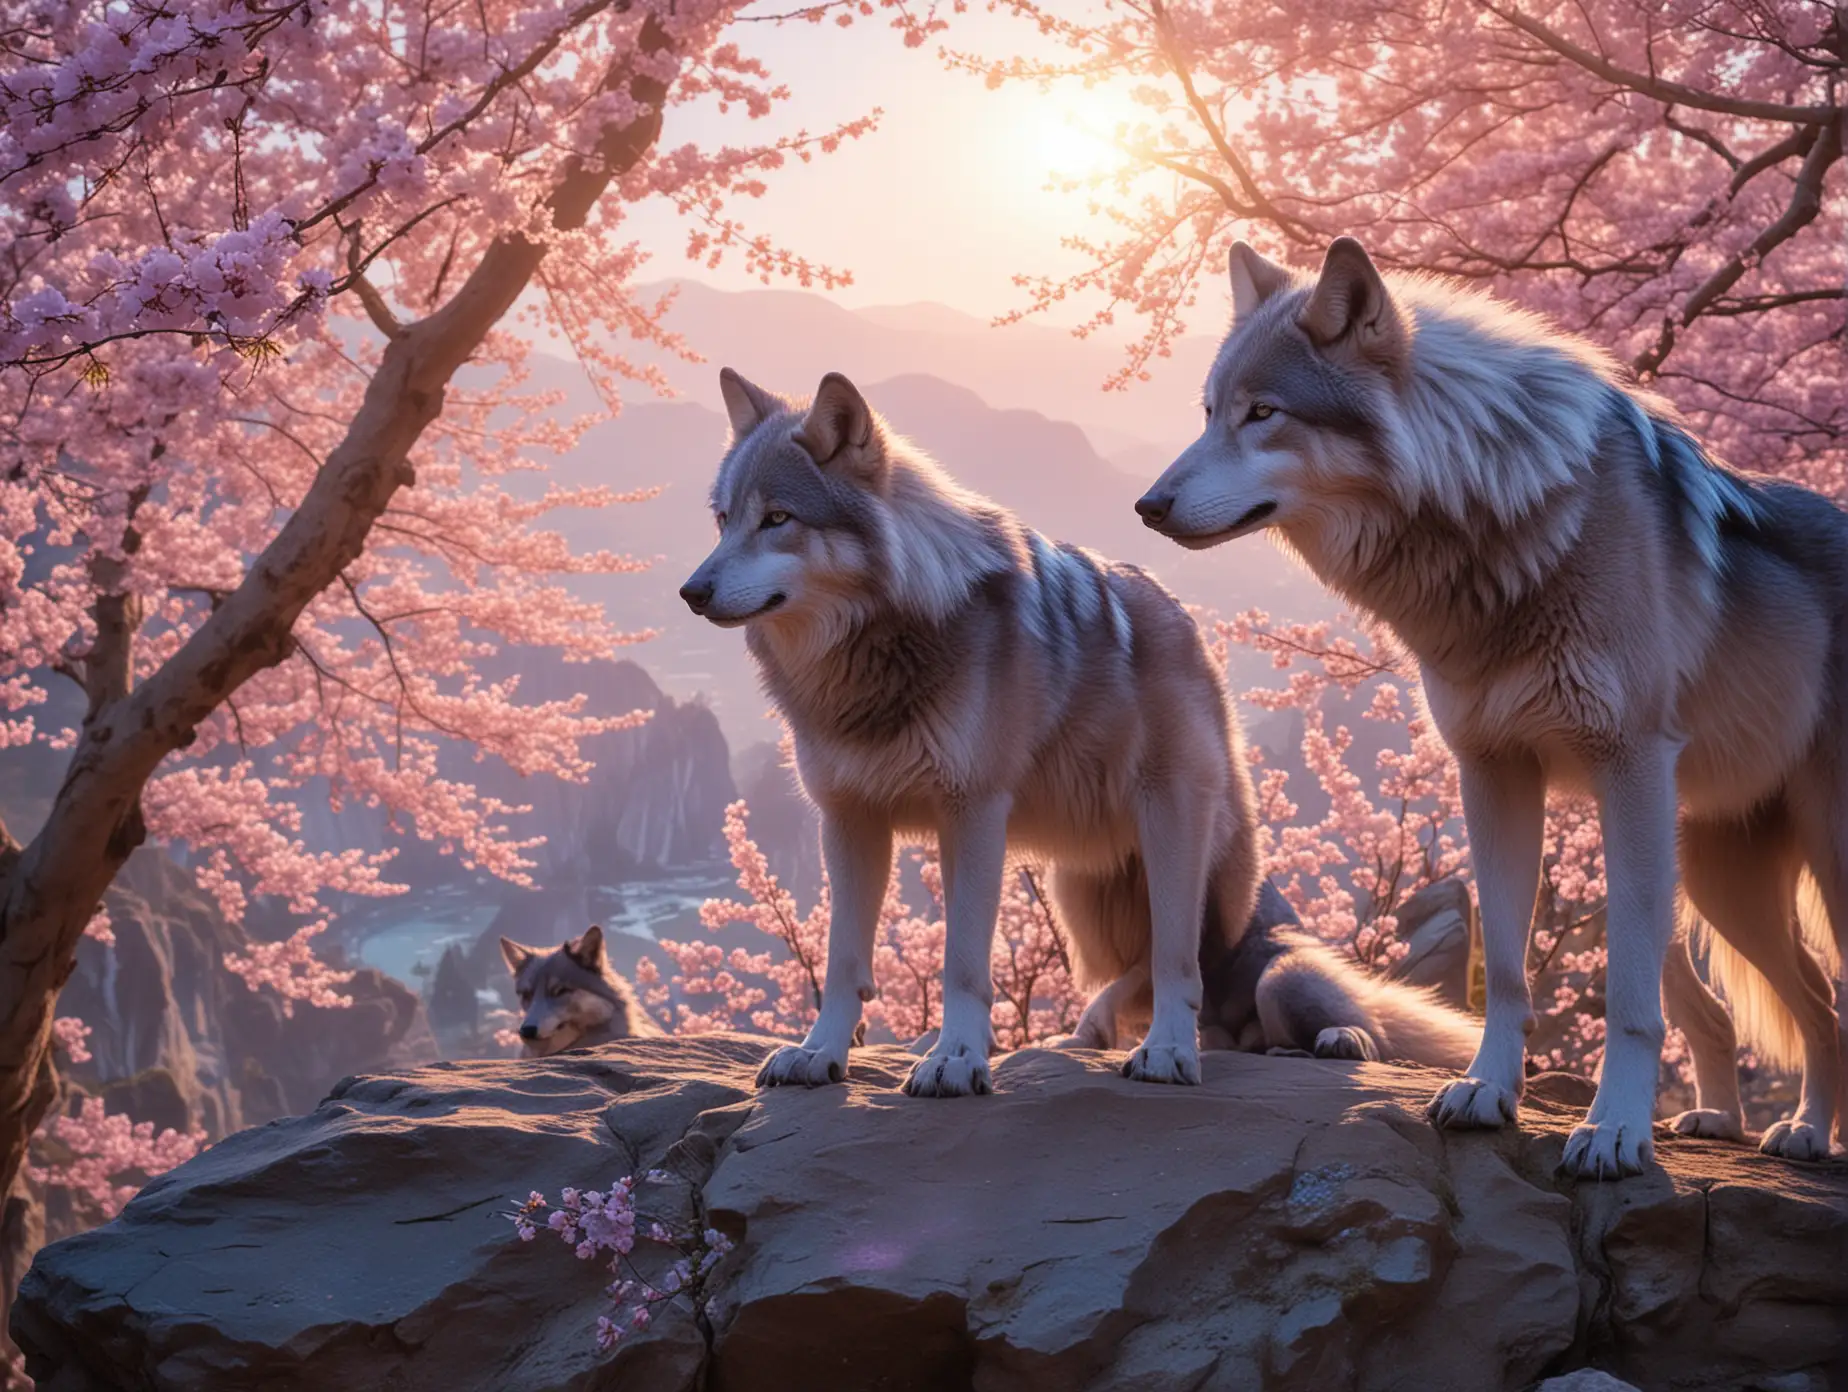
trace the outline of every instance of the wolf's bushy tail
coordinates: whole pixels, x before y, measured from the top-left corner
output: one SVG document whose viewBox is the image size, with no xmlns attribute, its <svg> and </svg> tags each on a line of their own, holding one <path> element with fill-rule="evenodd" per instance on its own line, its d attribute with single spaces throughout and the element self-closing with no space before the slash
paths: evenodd
<svg viewBox="0 0 1848 1392">
<path fill-rule="evenodd" d="M 1802 1034 L 1797 1019 L 1759 971 L 1706 922 L 1683 895 L 1679 910 L 1692 944 L 1706 952 L 1711 983 L 1730 1009 L 1737 1037 L 1770 1067 L 1790 1072 L 1800 1068 L 1804 1059 Z M 1817 884 L 1806 870 L 1800 878 L 1796 905 L 1799 940 L 1830 976 L 1839 976 L 1842 964 Z"/>
<path fill-rule="evenodd" d="M 1467 1069 L 1476 1055 L 1482 1032 L 1482 1021 L 1449 1005 L 1431 988 L 1418 987 L 1372 975 L 1361 970 L 1366 982 L 1360 997 L 1378 1027 L 1378 1042 L 1384 1059 L 1401 1059 L 1461 1072 Z"/>
</svg>

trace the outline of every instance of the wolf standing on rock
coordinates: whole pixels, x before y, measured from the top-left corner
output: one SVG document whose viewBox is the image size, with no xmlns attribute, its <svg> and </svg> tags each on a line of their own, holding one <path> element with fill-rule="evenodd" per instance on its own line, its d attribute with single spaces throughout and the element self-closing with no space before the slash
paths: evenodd
<svg viewBox="0 0 1848 1392">
<path fill-rule="evenodd" d="M 1487 988 L 1486 1030 L 1468 1076 L 1442 1089 L 1430 1107 L 1438 1125 L 1496 1127 L 1515 1118 L 1532 1015 L 1524 953 L 1539 875 L 1548 784 L 1591 790 L 1600 801 L 1609 887 L 1607 1033 L 1604 1066 L 1591 1112 L 1566 1145 L 1565 1167 L 1586 1177 L 1637 1173 L 1652 1159 L 1651 1124 L 1662 1040 L 1661 975 L 1675 920 L 1677 803 L 1685 810 L 1683 876 L 1690 901 L 1779 1000 L 1803 1042 L 1804 1086 L 1797 1115 L 1767 1132 L 1764 1149 L 1798 1159 L 1826 1155 L 1839 1075 L 1838 1029 L 1822 974 L 1802 950 L 1795 911 L 1799 871 L 1808 868 L 1840 941 L 1848 915 L 1848 516 L 1806 489 L 1733 473 L 1710 459 L 1657 400 L 1623 385 L 1614 365 L 1585 345 L 1493 303 L 1425 280 L 1386 281 L 1355 240 L 1332 244 L 1318 279 L 1300 278 L 1239 243 L 1230 256 L 1235 320 L 1206 382 L 1206 429 L 1136 505 L 1148 525 L 1194 549 L 1272 526 L 1329 587 L 1386 622 L 1419 662 L 1429 711 L 1457 758 L 1481 904 Z M 1671 979 L 1686 996 L 1692 969 Z"/>
<path fill-rule="evenodd" d="M 819 808 L 833 910 L 820 1014 L 804 1042 L 768 1059 L 760 1083 L 817 1085 L 842 1080 L 864 1000 L 872 999 L 874 935 L 898 836 L 936 834 L 941 852 L 947 923 L 941 1036 L 904 1085 L 913 1096 L 951 1096 L 990 1091 L 991 948 L 1009 847 L 1047 855 L 1077 977 L 1094 983 L 1121 982 L 1088 1011 L 1086 1030 L 1113 1041 L 1116 1012 L 1135 1013 L 1152 992 L 1149 1032 L 1124 1066 L 1125 1075 L 1150 1082 L 1197 1083 L 1201 929 L 1245 924 L 1257 891 L 1251 784 L 1219 678 L 1188 614 L 1155 580 L 1030 533 L 1004 510 L 960 489 L 928 459 L 886 429 L 848 379 L 830 373 L 804 411 L 726 371 L 720 377 L 734 436 L 711 493 L 721 539 L 680 592 L 693 611 L 722 626 L 742 626 L 765 685 L 791 728 L 800 782 Z"/>
</svg>

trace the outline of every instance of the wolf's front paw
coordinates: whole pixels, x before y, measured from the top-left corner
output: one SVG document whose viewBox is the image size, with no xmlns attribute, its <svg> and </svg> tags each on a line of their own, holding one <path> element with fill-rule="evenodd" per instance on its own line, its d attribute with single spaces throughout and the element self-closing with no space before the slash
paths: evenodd
<svg viewBox="0 0 1848 1392">
<path fill-rule="evenodd" d="M 1202 1079 L 1197 1047 L 1184 1044 L 1158 1044 L 1146 1042 L 1129 1056 L 1122 1067 L 1122 1075 L 1136 1081 L 1169 1084 L 1199 1085 Z"/>
<path fill-rule="evenodd" d="M 1676 1134 L 1693 1138 L 1728 1140 L 1736 1142 L 1743 1141 L 1743 1129 L 1739 1118 L 1731 1113 L 1715 1109 L 1690 1109 L 1669 1119 L 1667 1123 Z"/>
<path fill-rule="evenodd" d="M 1618 1178 L 1643 1173 L 1654 1160 L 1652 1133 L 1648 1125 L 1634 1127 L 1612 1122 L 1588 1123 L 1575 1128 L 1569 1136 L 1560 1165 L 1561 1172 L 1576 1178 L 1597 1180 Z"/>
<path fill-rule="evenodd" d="M 915 1065 L 903 1086 L 904 1093 L 913 1097 L 951 1097 L 992 1093 L 992 1078 L 985 1054 L 953 1043 L 947 1046 L 940 1042 L 937 1048 Z"/>
<path fill-rule="evenodd" d="M 1511 1091 L 1488 1080 L 1466 1077 L 1447 1084 L 1439 1090 L 1427 1108 L 1427 1118 L 1439 1127 L 1446 1129 L 1494 1129 L 1517 1120 L 1518 1096 Z"/>
<path fill-rule="evenodd" d="M 1316 1058 L 1377 1062 L 1381 1058 L 1376 1042 L 1366 1029 L 1355 1027 L 1330 1027 L 1321 1031 L 1315 1040 L 1313 1053 Z"/>
<path fill-rule="evenodd" d="M 761 1067 L 756 1080 L 758 1087 L 797 1085 L 813 1087 L 843 1082 L 846 1074 L 845 1052 L 788 1045 L 776 1051 Z"/>
<path fill-rule="evenodd" d="M 1800 1161 L 1817 1161 L 1827 1159 L 1830 1153 L 1829 1141 L 1826 1130 L 1800 1121 L 1787 1120 L 1777 1122 L 1765 1132 L 1759 1147 L 1762 1152 L 1785 1159 Z"/>
</svg>

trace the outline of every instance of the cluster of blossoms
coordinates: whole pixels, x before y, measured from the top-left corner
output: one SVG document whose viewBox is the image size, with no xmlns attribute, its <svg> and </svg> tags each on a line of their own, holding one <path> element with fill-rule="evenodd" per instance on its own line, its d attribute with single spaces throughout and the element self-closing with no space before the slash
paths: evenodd
<svg viewBox="0 0 1848 1392">
<path fill-rule="evenodd" d="M 196 1155 L 207 1141 L 204 1132 L 183 1133 L 163 1128 L 157 1135 L 151 1122 L 135 1123 L 122 1114 L 107 1114 L 101 1098 L 85 1097 L 77 1114 L 54 1116 L 41 1133 L 41 1152 L 47 1158 L 27 1166 L 28 1177 L 40 1184 L 66 1189 L 101 1222 L 113 1218 L 147 1179 L 171 1169 Z M 122 1182 L 124 1176 L 139 1176 L 135 1182 Z"/>
<path fill-rule="evenodd" d="M 1203 284 L 1216 318 L 1228 243 L 1240 236 L 1309 271 L 1336 235 L 1357 235 L 1385 267 L 1456 275 L 1585 333 L 1670 397 L 1728 458 L 1840 493 L 1848 478 L 1848 400 L 1839 388 L 1848 364 L 1848 206 L 1841 197 L 1846 104 L 1841 80 L 1844 22 L 1839 7 L 1807 0 L 1712 0 L 1684 6 L 1593 0 L 1570 4 L 1450 4 L 1443 0 L 1194 0 L 1186 5 L 1079 0 L 1006 0 L 999 8 L 1024 20 L 1054 52 L 951 55 L 988 81 L 1100 85 L 1124 94 L 1134 111 L 1111 132 L 1121 159 L 1075 182 L 1106 210 L 1101 235 L 1069 239 L 1085 260 L 1073 276 L 1022 276 L 1031 312 L 1082 299 L 1094 309 L 1083 329 L 1102 332 L 1133 316 L 1144 326 L 1113 386 L 1141 379 L 1197 321 Z"/>
<path fill-rule="evenodd" d="M 253 991 L 268 987 L 281 997 L 284 1014 L 291 1014 L 297 1000 L 322 1008 L 343 1008 L 352 1005 L 352 997 L 341 994 L 335 989 L 353 979 L 355 971 L 335 969 L 313 953 L 312 939 L 325 930 L 326 922 L 317 922 L 298 929 L 286 939 L 272 943 L 252 941 L 244 953 L 226 953 L 222 965 L 243 979 Z"/>
<path fill-rule="evenodd" d="M 811 911 L 802 915 L 748 832 L 747 808 L 741 800 L 726 809 L 725 834 L 742 898 L 708 900 L 701 908 L 701 922 L 710 930 L 745 924 L 771 939 L 762 950 L 727 949 L 709 940 L 659 943 L 674 968 L 666 977 L 650 958 L 642 958 L 635 975 L 648 1004 L 670 1029 L 685 1033 L 737 1028 L 798 1037 L 814 1021 L 825 976 L 830 899 L 825 882 Z M 867 1007 L 868 1024 L 905 1043 L 941 1025 L 941 979 L 946 937 L 940 864 L 919 849 L 896 857 L 876 930 L 873 965 L 877 997 Z M 1036 870 L 1018 866 L 1005 881 L 991 964 L 995 988 L 993 1022 L 998 1041 L 1010 1048 L 1071 1031 L 1085 1003 L 1071 977 L 1071 964 Z M 908 869 L 931 899 L 932 913 L 915 914 L 904 899 L 903 885 Z"/>
<path fill-rule="evenodd" d="M 163 1127 L 157 1134 L 152 1123 L 132 1121 L 127 1115 L 107 1113 L 102 1098 L 85 1096 L 77 1114 L 53 1113 L 34 1136 L 26 1174 L 35 1183 L 68 1191 L 82 1212 L 101 1223 L 114 1217 L 147 1179 L 165 1172 L 197 1154 L 208 1139 L 203 1131 L 184 1133 Z M 66 1016 L 52 1019 L 53 1044 L 70 1064 L 84 1064 L 94 1058 L 88 1044 L 93 1028 L 78 1017 Z M 85 931 L 111 949 L 115 943 L 106 912 L 99 910 Z"/>
<path fill-rule="evenodd" d="M 54 1019 L 52 1026 L 56 1046 L 74 1065 L 90 1061 L 93 1056 L 86 1045 L 92 1028 L 77 1017 L 61 1017 Z"/>
<path fill-rule="evenodd" d="M 728 1237 L 710 1226 L 695 1234 L 681 1234 L 655 1219 L 642 1228 L 635 1195 L 640 1181 L 631 1175 L 616 1182 L 607 1192 L 561 1189 L 559 1206 L 546 1215 L 550 1203 L 536 1190 L 508 1216 L 520 1241 L 532 1242 L 543 1227 L 573 1249 L 578 1259 L 587 1261 L 607 1257 L 606 1268 L 612 1279 L 604 1289 L 612 1311 L 597 1318 L 597 1346 L 606 1351 L 614 1347 L 626 1331 L 646 1329 L 652 1322 L 654 1306 L 682 1295 L 697 1305 L 707 1277 L 734 1245 Z M 649 1281 L 630 1262 L 639 1236 L 677 1255 L 663 1274 Z M 669 1184 L 674 1176 L 656 1169 L 643 1177 L 650 1184 Z"/>
</svg>

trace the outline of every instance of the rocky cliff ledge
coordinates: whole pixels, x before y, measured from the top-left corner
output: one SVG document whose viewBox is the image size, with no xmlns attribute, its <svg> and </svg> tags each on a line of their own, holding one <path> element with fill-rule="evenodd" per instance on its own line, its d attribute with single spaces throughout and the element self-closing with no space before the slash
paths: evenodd
<svg viewBox="0 0 1848 1392">
<path fill-rule="evenodd" d="M 450 1064 L 343 1082 L 315 1113 L 237 1134 L 148 1188 L 114 1224 L 43 1250 L 15 1307 L 14 1332 L 46 1392 L 112 1388 L 713 1389 L 717 1392 L 1007 1390 L 1524 1389 L 1546 1375 L 1597 1365 L 1643 1388 L 1823 1392 L 1839 1385 L 1848 1311 L 1848 1164 L 1798 1168 L 1725 1144 L 1661 1138 L 1662 1170 L 1615 1185 L 1572 1185 L 1553 1178 L 1579 1081 L 1537 1079 L 1521 1135 L 1440 1137 L 1421 1118 L 1438 1076 L 1400 1068 L 1213 1053 L 1198 1090 L 1126 1083 L 1103 1056 L 1024 1051 L 998 1062 L 995 1097 L 912 1102 L 893 1091 L 911 1060 L 893 1047 L 856 1051 L 850 1086 L 755 1096 L 750 1081 L 768 1041 L 718 1037 L 633 1042 L 547 1061 Z M 530 1189 L 590 1188 L 659 1166 L 679 1177 L 645 1190 L 667 1222 L 710 1224 L 737 1240 L 703 1302 L 660 1305 L 651 1329 L 599 1354 L 600 1272 L 554 1240 L 520 1244 L 501 1214 Z"/>
</svg>

